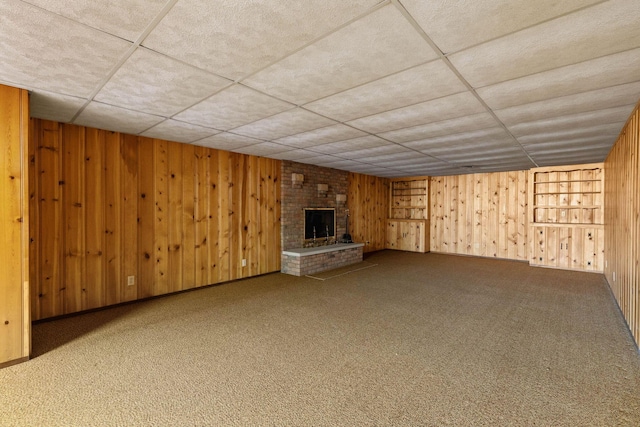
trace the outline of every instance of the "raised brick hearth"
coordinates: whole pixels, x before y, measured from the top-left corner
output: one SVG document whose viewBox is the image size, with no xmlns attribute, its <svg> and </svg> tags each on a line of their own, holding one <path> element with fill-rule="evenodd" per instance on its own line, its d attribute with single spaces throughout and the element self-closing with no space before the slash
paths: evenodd
<svg viewBox="0 0 640 427">
<path fill-rule="evenodd" d="M 282 265 L 281 269 L 282 273 L 300 276 L 312 274 L 341 267 L 363 261 L 363 243 L 352 243 L 350 244 L 339 244 L 310 248 L 303 248 L 283 251 L 282 256 Z"/>
</svg>

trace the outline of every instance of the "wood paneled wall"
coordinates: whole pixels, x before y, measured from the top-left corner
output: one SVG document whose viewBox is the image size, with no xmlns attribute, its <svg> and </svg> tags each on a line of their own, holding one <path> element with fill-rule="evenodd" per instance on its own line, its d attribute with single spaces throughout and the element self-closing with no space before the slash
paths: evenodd
<svg viewBox="0 0 640 427">
<path fill-rule="evenodd" d="M 257 275 L 280 270 L 280 161 L 182 144 L 35 119 L 31 119 L 30 136 L 31 201 L 32 311 L 35 320 Z"/>
<path fill-rule="evenodd" d="M 606 177 L 605 184 L 605 275 L 636 342 L 640 344 L 640 161 L 640 110 L 637 106 L 604 163 Z"/>
<path fill-rule="evenodd" d="M 28 199 L 28 164 L 27 160 L 28 108 L 28 91 L 0 85 L 0 367 L 28 358 L 30 353 L 29 276 L 29 247 L 28 224 L 29 220 Z"/>
<path fill-rule="evenodd" d="M 431 251 L 438 252 L 501 258 L 519 260 L 527 260 L 528 233 L 527 210 L 527 171 L 506 172 L 437 177 L 431 177 L 430 217 L 431 221 Z"/>
<path fill-rule="evenodd" d="M 389 193 L 389 179 L 354 173 L 349 173 L 348 180 L 348 204 L 350 211 L 349 223 L 352 239 L 356 242 L 365 243 L 363 253 L 385 249 L 386 221 L 388 213 Z"/>
</svg>

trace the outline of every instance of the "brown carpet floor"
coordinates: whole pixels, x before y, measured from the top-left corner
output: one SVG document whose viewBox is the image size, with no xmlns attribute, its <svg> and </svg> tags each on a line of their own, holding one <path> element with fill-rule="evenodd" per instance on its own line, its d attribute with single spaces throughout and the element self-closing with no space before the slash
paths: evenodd
<svg viewBox="0 0 640 427">
<path fill-rule="evenodd" d="M 32 361 L 0 370 L 0 425 L 5 426 L 360 426 L 365 425 L 422 426 L 640 426 L 640 356 L 602 275 L 536 268 L 517 262 L 439 255 L 382 251 L 366 258 L 377 266 L 325 281 L 275 274 L 34 325 Z"/>
</svg>

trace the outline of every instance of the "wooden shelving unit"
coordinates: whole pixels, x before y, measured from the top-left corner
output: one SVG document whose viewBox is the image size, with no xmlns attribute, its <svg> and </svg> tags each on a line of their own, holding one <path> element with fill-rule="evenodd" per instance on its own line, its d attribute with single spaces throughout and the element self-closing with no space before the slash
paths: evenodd
<svg viewBox="0 0 640 427">
<path fill-rule="evenodd" d="M 429 251 L 429 223 L 428 219 L 429 193 L 429 181 L 428 177 L 412 178 L 391 180 L 390 203 L 390 210 L 387 225 L 386 248 L 425 253 Z"/>
<path fill-rule="evenodd" d="M 530 242 L 530 263 L 534 265 L 590 271 L 603 271 L 604 247 L 604 171 L 602 163 L 557 167 L 537 168 L 529 171 Z"/>
</svg>

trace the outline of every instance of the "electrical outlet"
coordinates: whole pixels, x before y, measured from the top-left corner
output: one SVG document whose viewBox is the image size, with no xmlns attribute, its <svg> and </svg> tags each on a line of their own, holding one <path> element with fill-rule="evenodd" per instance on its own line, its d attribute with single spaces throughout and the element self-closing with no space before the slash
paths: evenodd
<svg viewBox="0 0 640 427">
<path fill-rule="evenodd" d="M 242 259 L 242 267 L 246 267 L 247 263 L 246 259 Z"/>
<path fill-rule="evenodd" d="M 135 276 L 128 276 L 127 281 L 127 285 L 130 286 L 134 286 L 135 284 Z"/>
</svg>

